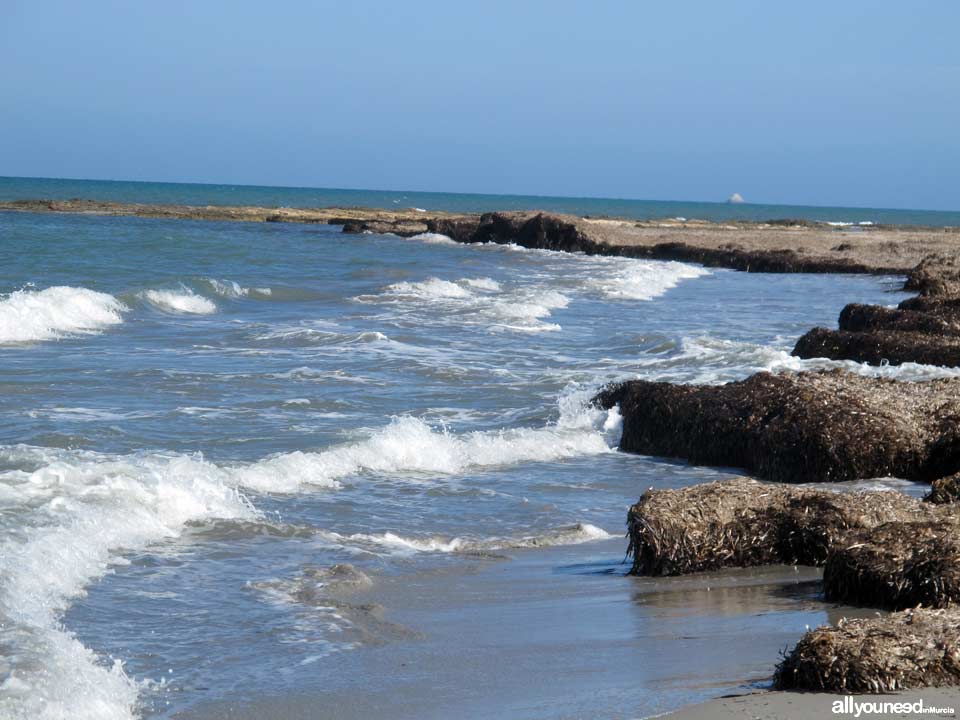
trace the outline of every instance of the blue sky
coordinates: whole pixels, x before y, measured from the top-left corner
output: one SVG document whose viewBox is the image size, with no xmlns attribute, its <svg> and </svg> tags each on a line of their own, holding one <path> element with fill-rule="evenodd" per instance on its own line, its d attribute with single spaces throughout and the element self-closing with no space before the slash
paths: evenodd
<svg viewBox="0 0 960 720">
<path fill-rule="evenodd" d="M 2 0 L 0 46 L 0 175 L 17 175 L 722 201 L 735 190 L 754 202 L 960 209 L 960 4 L 956 0 L 785 2 L 734 0 L 617 1 L 351 2 L 221 0 L 146 2 Z"/>
</svg>

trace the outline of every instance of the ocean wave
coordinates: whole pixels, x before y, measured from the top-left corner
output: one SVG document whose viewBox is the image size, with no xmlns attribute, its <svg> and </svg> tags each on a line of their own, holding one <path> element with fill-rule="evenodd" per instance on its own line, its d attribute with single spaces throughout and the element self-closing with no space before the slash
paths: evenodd
<svg viewBox="0 0 960 720">
<path fill-rule="evenodd" d="M 607 298 L 618 299 L 648 301 L 660 296 L 687 279 L 694 279 L 710 274 L 709 270 L 700 266 L 676 262 L 652 261 L 618 258 L 596 258 L 600 265 L 594 276 L 584 282 L 587 288 L 600 292 Z"/>
<path fill-rule="evenodd" d="M 295 346 L 324 346 L 361 344 L 389 342 L 388 336 L 378 331 L 341 332 L 307 326 L 286 326 L 276 328 L 269 331 L 257 334 L 252 338 L 256 341 Z"/>
<path fill-rule="evenodd" d="M 470 287 L 492 292 L 500 292 L 502 288 L 499 282 L 487 277 L 483 277 L 479 278 L 468 278 L 463 281 Z"/>
<path fill-rule="evenodd" d="M 210 289 L 215 294 L 225 298 L 235 299 L 247 297 L 271 297 L 273 293 L 272 289 L 268 287 L 252 288 L 243 287 L 236 282 L 231 280 L 224 280 L 212 278 L 204 278 L 203 281 Z"/>
<path fill-rule="evenodd" d="M 415 537 L 405 536 L 390 532 L 370 534 L 358 533 L 347 535 L 326 531 L 317 532 L 321 537 L 336 544 L 356 546 L 376 552 L 384 550 L 399 554 L 422 553 L 486 554 L 499 551 L 579 544 L 607 539 L 615 536 L 600 528 L 588 523 L 576 523 L 571 525 L 554 528 L 538 534 L 516 536 L 484 538 L 435 536 Z"/>
<path fill-rule="evenodd" d="M 648 301 L 664 294 L 685 280 L 709 275 L 711 271 L 699 266 L 677 262 L 649 261 L 618 257 L 569 255 L 519 248 L 523 252 L 548 254 L 550 273 L 538 272 L 506 285 L 489 277 L 450 279 L 432 277 L 419 281 L 405 281 L 386 286 L 379 293 L 357 296 L 354 301 L 404 307 L 406 313 L 417 312 L 425 321 L 443 324 L 482 325 L 495 332 L 554 332 L 563 329 L 559 323 L 548 321 L 554 311 L 568 307 L 575 297 L 600 295 L 606 299 Z M 511 249 L 509 245 L 496 247 Z"/>
<path fill-rule="evenodd" d="M 134 717 L 139 685 L 127 676 L 118 660 L 106 666 L 61 625 L 60 615 L 90 582 L 103 575 L 119 559 L 114 549 L 141 550 L 155 541 L 180 535 L 186 523 L 212 517 L 253 517 L 256 513 L 236 490 L 224 484 L 216 468 L 189 458 L 138 458 L 110 459 L 92 454 L 22 448 L 13 457 L 40 466 L 32 471 L 12 470 L 0 473 L 4 503 L 15 502 L 22 516 L 21 529 L 0 544 L 0 609 L 5 619 L 1 637 L 18 648 L 8 659 L 10 667 L 0 704 L 0 716 L 11 718 L 53 718 L 126 719 Z"/>
<path fill-rule="evenodd" d="M 184 287 L 180 291 L 168 290 L 157 290 L 153 289 L 140 292 L 139 296 L 161 311 L 180 314 L 211 314 L 216 312 L 217 308 L 216 304 L 207 298 L 196 294 L 188 288 Z"/>
<path fill-rule="evenodd" d="M 960 377 L 960 368 L 954 368 L 908 363 L 900 365 L 870 365 L 849 360 L 832 360 L 824 358 L 802 359 L 792 355 L 786 346 L 778 344 L 763 344 L 729 340 L 709 336 L 683 337 L 678 346 L 666 353 L 640 355 L 630 363 L 639 368 L 638 376 L 646 379 L 690 383 L 717 384 L 742 379 L 757 372 L 793 372 L 834 369 L 842 369 L 865 376 L 915 381 Z"/>
<path fill-rule="evenodd" d="M 59 619 L 75 597 L 130 553 L 189 531 L 229 537 L 263 533 L 284 537 L 300 537 L 306 529 L 266 521 L 250 500 L 247 492 L 285 493 L 337 488 L 344 479 L 371 473 L 388 475 L 393 481 L 418 483 L 458 475 L 466 471 L 529 462 L 548 462 L 576 456 L 612 452 L 618 414 L 590 407 L 587 390 L 572 390 L 562 395 L 558 421 L 542 427 L 453 433 L 413 417 L 399 417 L 361 439 L 313 452 L 288 452 L 250 463 L 216 464 L 197 456 L 155 453 L 122 455 L 26 446 L 0 447 L 0 506 L 17 514 L 17 527 L 0 544 L 0 614 L 4 619 L 0 642 L 16 650 L 8 656 L 9 676 L 0 699 L 0 716 L 14 718 L 132 718 L 141 686 L 126 675 L 120 661 L 107 665 L 63 627 Z M 542 535 L 507 539 L 445 539 L 451 549 L 483 551 L 499 547 L 532 547 L 548 543 L 585 541 L 602 535 L 596 528 L 584 525 Z M 380 543 L 433 544 L 442 551 L 441 541 L 383 536 Z"/>
<path fill-rule="evenodd" d="M 664 294 L 686 280 L 710 275 L 713 271 L 699 265 L 673 261 L 647 260 L 616 256 L 588 255 L 573 253 L 558 253 L 552 250 L 529 248 L 514 244 L 475 243 L 479 246 L 494 252 L 507 252 L 540 255 L 558 279 L 566 278 L 573 281 L 578 288 L 592 294 L 599 293 L 608 299 L 619 299 L 649 301 Z"/>
<path fill-rule="evenodd" d="M 523 285 L 505 288 L 501 283 L 489 277 L 463 278 L 453 281 L 432 277 L 422 281 L 397 283 L 387 286 L 379 295 L 363 295 L 354 299 L 360 302 L 410 305 L 418 311 L 431 311 L 430 320 L 441 323 L 454 322 L 460 325 L 483 325 L 493 331 L 542 332 L 561 330 L 560 325 L 543 321 L 555 310 L 567 307 L 570 300 L 563 293 L 540 284 Z M 438 307 L 445 311 L 439 314 L 431 313 Z"/>
<path fill-rule="evenodd" d="M 11 293 L 0 299 L 0 344 L 26 343 L 58 339 L 72 335 L 94 333 L 112 325 L 122 324 L 123 320 L 122 313 L 129 309 L 112 295 L 79 287 L 55 286 L 42 290 L 24 289 Z"/>
<path fill-rule="evenodd" d="M 295 493 L 306 485 L 338 486 L 342 479 L 366 473 L 386 474 L 413 482 L 460 474 L 469 470 L 480 470 L 529 462 L 549 462 L 578 456 L 611 452 L 609 416 L 605 411 L 583 409 L 580 416 L 542 427 L 470 432 L 459 434 L 432 427 L 421 419 L 409 416 L 398 417 L 363 440 L 332 447 L 320 452 L 295 452 L 285 454 L 233 469 L 235 481 L 243 487 L 265 492 Z"/>
<path fill-rule="evenodd" d="M 388 286 L 384 291 L 384 295 L 429 299 L 468 298 L 472 294 L 470 290 L 457 282 L 448 281 L 433 277 L 421 282 L 402 282 Z M 458 282 L 466 284 L 466 279 Z"/>
<path fill-rule="evenodd" d="M 451 237 L 438 233 L 425 232 L 410 237 L 411 240 L 415 240 L 431 244 L 457 244 Z"/>
</svg>

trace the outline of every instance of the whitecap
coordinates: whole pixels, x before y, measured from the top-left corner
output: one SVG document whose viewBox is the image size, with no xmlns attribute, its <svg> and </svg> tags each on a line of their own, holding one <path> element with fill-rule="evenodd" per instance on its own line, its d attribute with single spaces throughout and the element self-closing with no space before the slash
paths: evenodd
<svg viewBox="0 0 960 720">
<path fill-rule="evenodd" d="M 232 280 L 223 280 L 212 278 L 206 278 L 204 281 L 208 284 L 214 293 L 222 297 L 234 299 L 259 295 L 267 297 L 272 296 L 272 289 L 268 287 L 252 288 L 244 287 Z"/>
<path fill-rule="evenodd" d="M 139 687 L 116 661 L 106 666 L 61 625 L 60 615 L 90 582 L 103 575 L 112 563 L 120 561 L 115 549 L 139 550 L 158 540 L 180 535 L 186 523 L 212 517 L 253 517 L 256 513 L 237 491 L 223 483 L 221 473 L 212 466 L 186 457 L 114 459 L 94 454 L 21 447 L 15 448 L 11 459 L 36 465 L 34 470 L 12 470 L 0 473 L 5 502 L 16 503 L 22 516 L 21 531 L 8 537 L 0 546 L 0 609 L 5 619 L 1 637 L 18 648 L 10 658 L 10 675 L 25 692 L 0 696 L 0 715 L 9 718 L 72 718 L 96 720 L 134 717 Z"/>
<path fill-rule="evenodd" d="M 403 282 L 390 285 L 384 290 L 385 294 L 389 295 L 428 299 L 439 298 L 466 298 L 471 296 L 470 290 L 454 282 L 433 277 L 421 282 Z"/>
<path fill-rule="evenodd" d="M 318 535 L 329 542 L 341 545 L 347 545 L 402 554 L 417 553 L 444 553 L 481 554 L 507 550 L 572 545 L 608 539 L 615 536 L 601 528 L 583 522 L 547 530 L 541 533 L 513 536 L 481 538 L 465 536 L 426 536 L 420 537 L 406 536 L 391 532 L 377 533 L 359 533 L 344 535 L 329 531 L 320 531 Z"/>
<path fill-rule="evenodd" d="M 138 295 L 163 312 L 190 314 L 211 314 L 217 311 L 217 305 L 207 298 L 197 295 L 192 291 L 185 287 L 178 291 L 168 290 L 145 290 Z"/>
<path fill-rule="evenodd" d="M 112 295 L 79 287 L 55 286 L 40 291 L 25 289 L 14 292 L 0 299 L 0 344 L 37 342 L 57 339 L 76 334 L 92 333 L 123 322 L 122 313 L 129 309 Z"/>
<path fill-rule="evenodd" d="M 411 236 L 410 240 L 416 240 L 430 244 L 457 244 L 453 239 L 446 235 L 438 233 L 427 232 Z"/>
<path fill-rule="evenodd" d="M 132 551 L 143 550 L 159 540 L 180 537 L 187 526 L 219 520 L 259 521 L 263 518 L 243 493 L 245 489 L 279 494 L 338 487 L 342 479 L 372 473 L 403 482 L 419 482 L 459 475 L 466 471 L 529 462 L 549 462 L 577 456 L 612 452 L 612 439 L 606 432 L 616 411 L 605 412 L 586 404 L 587 390 L 570 391 L 561 398 L 559 420 L 544 427 L 453 433 L 410 416 L 400 417 L 360 439 L 315 452 L 289 452 L 246 464 L 214 464 L 198 456 L 159 453 L 118 456 L 85 451 L 17 446 L 0 449 L 0 504 L 17 512 L 19 530 L 0 541 L 0 614 L 4 619 L 0 643 L 15 650 L 7 657 L 15 691 L 0 695 L 0 716 L 12 718 L 134 718 L 140 685 L 127 675 L 119 661 L 107 664 L 63 627 L 60 618 L 69 605 L 93 582 Z M 585 525 L 546 536 L 500 539 L 486 546 L 533 546 L 549 542 L 585 541 L 601 535 L 599 530 Z"/>
<path fill-rule="evenodd" d="M 438 316 L 431 313 L 430 320 L 441 324 L 455 322 L 459 325 L 484 325 L 493 331 L 538 332 L 561 330 L 559 324 L 543 322 L 554 310 L 567 307 L 571 299 L 562 293 L 539 284 L 518 285 L 510 288 L 489 277 L 463 278 L 454 281 L 432 277 L 422 281 L 397 283 L 387 286 L 379 295 L 366 295 L 355 298 L 358 302 L 410 304 L 420 311 L 430 311 L 436 307 L 443 307 L 445 312 Z"/>
<path fill-rule="evenodd" d="M 588 289 L 598 291 L 608 298 L 647 301 L 659 297 L 685 280 L 698 278 L 710 274 L 709 270 L 700 266 L 677 262 L 649 261 L 615 258 L 598 258 L 597 267 L 593 272 L 593 276 L 584 283 Z"/>
</svg>

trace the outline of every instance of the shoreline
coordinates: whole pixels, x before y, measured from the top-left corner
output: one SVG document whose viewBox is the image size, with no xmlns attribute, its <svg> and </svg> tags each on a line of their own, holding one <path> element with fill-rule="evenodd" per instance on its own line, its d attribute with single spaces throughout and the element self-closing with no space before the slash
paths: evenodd
<svg viewBox="0 0 960 720">
<path fill-rule="evenodd" d="M 0 203 L 0 211 L 238 222 L 283 222 L 340 225 L 345 233 L 390 233 L 409 237 L 425 232 L 441 233 L 460 243 L 513 243 L 530 248 L 665 260 L 680 260 L 755 272 L 910 274 L 906 288 L 921 290 L 921 296 L 905 301 L 904 307 L 921 300 L 942 314 L 956 295 L 956 279 L 953 265 L 923 266 L 924 259 L 935 253 L 955 255 L 955 243 L 960 236 L 955 229 L 924 230 L 875 226 L 838 228 L 810 222 L 776 223 L 643 222 L 527 212 L 464 214 L 331 208 L 315 210 L 128 205 L 82 201 L 34 201 L 17 203 Z M 939 318 L 871 316 L 870 322 L 902 336 L 905 328 L 913 334 L 918 327 L 926 333 L 940 332 Z M 798 705 L 812 717 L 823 716 L 817 707 L 804 704 L 807 696 L 793 692 L 757 694 L 761 706 L 743 704 L 749 716 L 780 717 L 775 709 L 765 716 L 766 698 L 779 697 L 789 706 Z M 819 388 L 804 375 L 794 373 L 802 382 L 800 404 L 806 408 L 808 391 Z M 706 717 L 716 717 L 718 704 L 734 698 L 721 698 L 707 703 Z M 952 464 L 953 445 L 930 435 L 936 446 L 945 448 Z M 804 426 L 793 417 L 784 426 L 792 432 Z M 700 706 L 679 710 L 670 717 L 701 717 L 685 714 Z M 877 415 L 871 407 L 854 413 L 857 417 Z M 813 392 L 817 398 L 832 397 L 838 393 Z M 903 387 L 907 381 L 886 381 L 892 387 Z M 884 386 L 881 400 L 894 397 Z M 853 387 L 855 378 L 841 382 Z M 930 443 L 924 436 L 923 452 Z M 866 698 L 882 701 L 883 695 Z M 839 407 L 853 407 L 845 400 Z M 659 451 L 642 454 L 661 455 Z"/>
<path fill-rule="evenodd" d="M 491 212 L 482 214 L 435 211 L 327 207 L 309 209 L 248 206 L 206 206 L 123 203 L 77 199 L 64 201 L 36 199 L 0 202 L 0 212 L 44 213 L 236 222 L 275 222 L 342 226 L 345 233 L 389 233 L 409 237 L 424 233 L 442 233 L 457 242 L 512 242 L 527 247 L 692 263 L 751 272 L 808 273 L 906 274 L 931 254 L 953 254 L 960 243 L 960 228 L 946 228 L 880 225 L 836 226 L 826 222 L 784 219 L 761 222 L 717 222 L 673 219 L 640 221 L 621 218 L 584 217 L 534 211 Z"/>
</svg>

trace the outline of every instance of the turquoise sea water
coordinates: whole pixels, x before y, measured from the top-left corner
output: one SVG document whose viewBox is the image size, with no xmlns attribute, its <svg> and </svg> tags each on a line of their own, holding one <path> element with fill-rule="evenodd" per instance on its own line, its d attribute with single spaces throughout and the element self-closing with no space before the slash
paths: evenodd
<svg viewBox="0 0 960 720">
<path fill-rule="evenodd" d="M 429 210 L 475 212 L 536 209 L 582 215 L 651 219 L 681 217 L 714 221 L 733 220 L 759 221 L 772 219 L 797 218 L 829 222 L 920 225 L 940 227 L 960 225 L 960 211 L 935 211 L 900 209 L 817 207 L 793 205 L 735 204 L 722 203 L 529 196 L 306 188 L 268 187 L 233 185 L 75 180 L 0 177 L 0 200 L 27 199 L 66 199 L 77 198 L 158 204 L 231 205 L 249 205 L 271 207 L 355 207 L 398 208 L 417 207 Z"/>
<path fill-rule="evenodd" d="M 897 303 L 899 278 L 745 274 L 684 264 L 524 250 L 511 245 L 459 245 L 437 236 L 344 235 L 335 227 L 0 212 L 0 718 L 493 718 L 640 717 L 767 681 L 780 652 L 806 628 L 846 613 L 817 600 L 815 571 L 780 568 L 673 580 L 625 577 L 625 510 L 648 487 L 678 487 L 734 473 L 616 452 L 619 416 L 593 409 L 587 401 L 604 383 L 629 377 L 716 383 L 770 370 L 842 365 L 789 357 L 794 339 L 813 324 L 832 324 L 845 302 Z M 286 192 L 312 205 L 317 192 L 225 187 L 5 181 L 5 196 L 93 195 L 93 187 L 118 200 L 293 204 Z M 930 367 L 869 368 L 845 363 L 858 372 L 920 379 L 950 372 Z M 425 196 L 406 196 L 404 203 L 429 205 Z"/>
</svg>

